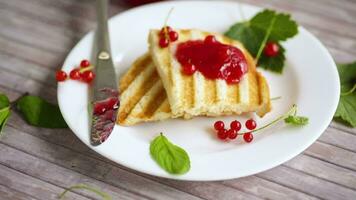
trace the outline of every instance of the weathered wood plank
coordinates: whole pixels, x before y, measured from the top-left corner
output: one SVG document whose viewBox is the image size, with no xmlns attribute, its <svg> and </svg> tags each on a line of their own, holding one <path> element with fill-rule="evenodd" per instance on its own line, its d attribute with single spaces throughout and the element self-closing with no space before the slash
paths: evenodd
<svg viewBox="0 0 356 200">
<path fill-rule="evenodd" d="M 37 179 L 4 166 L 0 165 L 0 183 L 6 183 L 7 187 L 12 189 L 19 190 L 25 194 L 29 195 L 29 198 L 34 197 L 41 200 L 58 200 L 58 196 L 63 190 L 63 188 L 60 188 L 54 185 Z M 69 192 L 67 198 L 68 199 L 87 200 L 88 198 L 82 196 L 75 193 Z M 0 158 L 4 158 L 2 155 Z"/>
<path fill-rule="evenodd" d="M 290 168 L 284 166 L 280 166 L 259 174 L 257 176 L 297 190 L 302 191 L 310 195 L 318 197 L 318 198 L 334 200 L 334 199 L 343 200 L 343 199 L 348 200 L 353 199 L 356 195 L 356 191 L 341 186 L 337 184 L 331 182 L 325 181 L 321 179 Z"/>
<path fill-rule="evenodd" d="M 299 191 L 294 190 L 290 188 L 286 187 L 274 182 L 269 181 L 260 177 L 254 176 L 248 176 L 250 177 L 245 177 L 234 180 L 232 180 L 221 182 L 224 184 L 238 189 L 243 191 L 247 193 L 251 193 L 259 196 L 265 199 L 283 200 L 288 199 L 302 199 L 306 200 L 319 199 Z"/>
<path fill-rule="evenodd" d="M 13 89 L 15 91 L 21 92 L 23 93 L 28 92 L 33 95 L 38 95 L 47 99 L 51 101 L 56 100 L 56 94 L 57 92 L 56 87 L 52 86 L 47 86 L 42 83 L 35 80 L 27 79 L 18 74 L 10 73 L 5 69 L 4 70 L 0 70 L 0 86 Z"/>
<path fill-rule="evenodd" d="M 63 168 L 49 162 L 45 161 L 2 144 L 0 144 L 0 154 L 3 155 L 0 159 L 0 163 L 3 165 L 8 166 L 21 172 L 32 176 L 43 181 L 59 186 L 63 188 L 69 187 L 73 185 L 80 184 L 85 184 L 97 188 L 109 194 L 114 199 L 146 199 L 145 197 L 128 192 L 120 188 L 115 187 L 90 178 L 74 172 L 70 170 Z M 77 193 L 88 196 L 93 198 L 98 197 L 92 193 L 82 190 L 76 190 Z M 27 164 L 32 162 L 32 167 L 28 168 Z"/>
<path fill-rule="evenodd" d="M 36 64 L 30 63 L 32 62 L 27 62 L 18 58 L 0 52 L 0 60 L 6 60 L 6 62 L 0 63 L 0 67 L 4 73 L 10 73 L 15 74 L 20 76 L 24 79 L 31 79 L 41 83 L 41 85 L 48 86 L 55 88 L 57 87 L 57 83 L 55 79 L 55 71 L 54 69 L 42 67 Z"/>
<path fill-rule="evenodd" d="M 322 135 L 318 140 L 319 141 L 338 147 L 345 149 L 346 149 L 355 153 L 356 153 L 356 134 L 347 133 L 337 129 L 333 128 L 328 128 Z"/>
<path fill-rule="evenodd" d="M 331 182 L 356 190 L 356 171 L 354 171 L 337 166 L 336 165 L 324 162 L 318 159 L 313 158 L 309 156 L 304 155 L 300 155 L 286 163 L 284 165 L 289 167 L 303 172 L 312 176 L 318 177 Z"/>
<path fill-rule="evenodd" d="M 323 143 L 317 141 L 310 147 L 304 152 L 306 154 L 322 160 L 326 162 L 329 162 L 342 167 L 347 168 L 351 170 L 356 171 L 356 153 L 351 152 L 329 144 Z"/>
<path fill-rule="evenodd" d="M 15 190 L 11 188 L 4 186 L 6 185 L 1 185 L 1 182 L 0 185 L 0 196 L 2 200 L 39 200 L 35 198 L 21 192 Z"/>
</svg>

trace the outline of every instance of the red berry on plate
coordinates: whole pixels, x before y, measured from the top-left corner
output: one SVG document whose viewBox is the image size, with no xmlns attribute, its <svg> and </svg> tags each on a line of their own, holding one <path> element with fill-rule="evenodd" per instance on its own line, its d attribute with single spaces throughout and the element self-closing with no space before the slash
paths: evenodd
<svg viewBox="0 0 356 200">
<path fill-rule="evenodd" d="M 204 42 L 208 44 L 212 44 L 217 42 L 216 37 L 212 35 L 208 35 L 208 37 L 207 35 L 204 41 Z"/>
<path fill-rule="evenodd" d="M 183 64 L 182 71 L 183 73 L 187 75 L 191 75 L 195 73 L 196 69 L 195 65 L 191 64 L 185 64 L 184 66 Z"/>
<path fill-rule="evenodd" d="M 244 141 L 248 143 L 250 143 L 253 139 L 253 134 L 251 133 L 245 133 L 243 136 Z"/>
<path fill-rule="evenodd" d="M 161 48 L 165 48 L 168 47 L 169 43 L 169 42 L 168 38 L 164 37 L 163 37 L 162 38 L 161 37 L 159 41 L 159 45 Z"/>
<path fill-rule="evenodd" d="M 224 129 L 220 130 L 219 130 L 217 134 L 218 138 L 222 140 L 223 140 L 227 139 L 228 135 L 227 131 Z"/>
<path fill-rule="evenodd" d="M 224 128 L 224 122 L 222 121 L 216 121 L 214 124 L 214 129 L 218 131 L 219 130 L 223 130 Z"/>
<path fill-rule="evenodd" d="M 265 55 L 269 57 L 274 57 L 278 55 L 279 51 L 279 47 L 277 43 L 273 42 L 268 42 L 265 46 L 264 51 Z"/>
<path fill-rule="evenodd" d="M 178 34 L 176 31 L 173 31 L 169 32 L 169 38 L 171 42 L 173 42 L 177 40 L 178 40 L 179 35 Z"/>
<path fill-rule="evenodd" d="M 56 80 L 59 82 L 65 81 L 67 79 L 67 75 L 66 72 L 62 71 L 63 70 L 58 70 L 56 73 Z"/>
<path fill-rule="evenodd" d="M 94 114 L 99 115 L 103 114 L 104 112 L 105 114 L 106 108 L 106 104 L 103 102 L 96 102 L 98 103 L 94 103 Z"/>
<path fill-rule="evenodd" d="M 79 80 L 81 78 L 81 74 L 79 69 L 73 69 L 70 73 L 69 75 L 70 79 L 75 80 Z"/>
<path fill-rule="evenodd" d="M 227 132 L 229 140 L 230 139 L 235 139 L 237 136 L 237 131 L 233 129 L 229 129 Z"/>
<path fill-rule="evenodd" d="M 87 83 L 91 83 L 92 81 L 95 77 L 95 75 L 93 71 L 86 71 L 82 73 L 81 76 L 82 80 Z"/>
<path fill-rule="evenodd" d="M 245 124 L 246 128 L 250 130 L 254 130 L 255 129 L 257 125 L 255 121 L 256 120 L 250 119 L 248 120 L 247 120 Z"/>
<path fill-rule="evenodd" d="M 234 130 L 239 131 L 241 128 L 241 123 L 239 121 L 235 120 L 230 123 L 230 128 Z"/>
<path fill-rule="evenodd" d="M 81 68 L 85 68 L 89 66 L 90 66 L 90 62 L 87 60 L 85 59 L 81 61 L 80 66 Z"/>
</svg>

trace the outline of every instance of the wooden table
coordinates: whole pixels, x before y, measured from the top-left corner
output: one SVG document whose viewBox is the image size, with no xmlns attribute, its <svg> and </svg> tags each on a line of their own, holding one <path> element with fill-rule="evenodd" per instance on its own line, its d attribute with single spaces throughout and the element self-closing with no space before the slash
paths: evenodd
<svg viewBox="0 0 356 200">
<path fill-rule="evenodd" d="M 356 199 L 356 130 L 334 122 L 330 126 L 318 140 L 302 154 L 278 167 L 256 175 L 228 181 L 210 182 L 187 182 L 168 180 L 154 177 L 136 172 L 114 163 L 95 153 L 78 140 L 70 130 L 57 130 L 37 128 L 28 125 L 14 112 L 5 129 L 5 135 L 0 141 L 0 199 L 18 200 L 27 199 L 57 199 L 57 195 L 67 187 L 80 183 L 91 185 L 108 193 L 115 199 L 267 199 Z M 92 0 L 0 0 L 0 91 L 6 94 L 13 100 L 25 92 L 41 96 L 51 101 L 56 102 L 56 83 L 54 77 L 55 71 L 60 68 L 68 52 L 84 34 L 95 27 L 95 11 Z M 292 13 L 295 19 L 319 38 L 327 47 L 337 62 L 348 62 L 356 60 L 356 0 L 298 0 L 294 1 L 278 0 L 240 0 L 242 2 Z M 68 194 L 67 199 L 97 199 L 95 195 L 88 192 L 76 191 Z M 110 16 L 128 9 L 120 0 L 114 0 L 110 9 Z"/>
</svg>

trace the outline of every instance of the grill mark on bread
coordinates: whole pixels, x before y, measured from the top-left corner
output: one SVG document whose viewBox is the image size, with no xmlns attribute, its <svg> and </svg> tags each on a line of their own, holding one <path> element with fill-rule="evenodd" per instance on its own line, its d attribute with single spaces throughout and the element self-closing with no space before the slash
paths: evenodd
<svg viewBox="0 0 356 200">
<path fill-rule="evenodd" d="M 129 70 L 122 78 L 120 81 L 119 88 L 120 93 L 123 93 L 135 79 L 140 73 L 144 71 L 144 68 L 148 66 L 148 65 L 151 61 L 149 54 L 145 54 L 144 56 L 134 62 L 132 66 Z"/>
<path fill-rule="evenodd" d="M 146 106 L 143 110 L 144 111 L 137 116 L 140 118 L 151 118 L 156 112 L 160 107 L 163 102 L 164 102 L 167 97 L 166 93 L 163 87 L 162 87 L 149 101 Z"/>
<path fill-rule="evenodd" d="M 140 100 L 152 87 L 155 83 L 155 82 L 159 80 L 158 73 L 154 70 L 152 74 L 149 76 L 145 77 L 145 79 L 139 88 L 131 98 L 123 105 L 124 111 L 120 112 L 119 115 L 119 121 L 120 123 L 124 121 L 130 114 L 132 110 L 135 106 Z"/>
</svg>

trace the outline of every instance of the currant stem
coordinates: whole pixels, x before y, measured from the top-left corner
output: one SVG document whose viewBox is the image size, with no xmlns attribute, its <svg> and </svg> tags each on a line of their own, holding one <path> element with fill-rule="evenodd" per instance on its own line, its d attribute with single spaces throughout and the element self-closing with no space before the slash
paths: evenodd
<svg viewBox="0 0 356 200">
<path fill-rule="evenodd" d="M 166 39 L 168 39 L 169 38 L 167 26 L 169 18 L 174 9 L 174 7 L 172 7 L 169 11 L 165 19 L 163 29 L 164 27 L 164 34 Z"/>
<path fill-rule="evenodd" d="M 356 90 L 356 84 L 354 84 L 354 85 L 349 91 L 342 93 L 341 92 L 341 96 L 346 96 L 352 93 Z"/>
<path fill-rule="evenodd" d="M 274 97 L 270 99 L 271 101 L 278 100 L 282 98 L 281 96 L 277 96 L 279 97 Z"/>
<path fill-rule="evenodd" d="M 247 133 L 250 133 L 259 131 L 268 127 L 284 119 L 290 115 L 296 115 L 297 111 L 297 105 L 293 104 L 293 105 L 289 111 L 283 115 L 277 118 L 271 122 L 259 128 L 252 131 L 245 132 L 241 133 L 238 133 L 238 135 L 243 135 Z"/>
<path fill-rule="evenodd" d="M 92 187 L 82 184 L 77 184 L 79 185 L 75 185 L 69 188 L 65 189 L 65 191 L 61 193 L 58 197 L 58 199 L 63 199 L 66 193 L 70 191 L 72 191 L 78 189 L 82 189 L 90 191 L 100 196 L 105 200 L 111 200 L 112 198 L 106 193 Z"/>
<path fill-rule="evenodd" d="M 256 56 L 255 60 L 256 64 L 257 64 L 260 57 L 264 48 L 266 43 L 267 43 L 268 38 L 270 35 L 276 19 L 276 15 L 274 15 L 271 22 L 269 26 L 266 34 L 263 40 Z"/>
<path fill-rule="evenodd" d="M 94 69 L 94 67 L 95 66 L 91 65 L 90 66 L 85 68 L 81 68 L 79 71 L 80 73 Z"/>
</svg>

